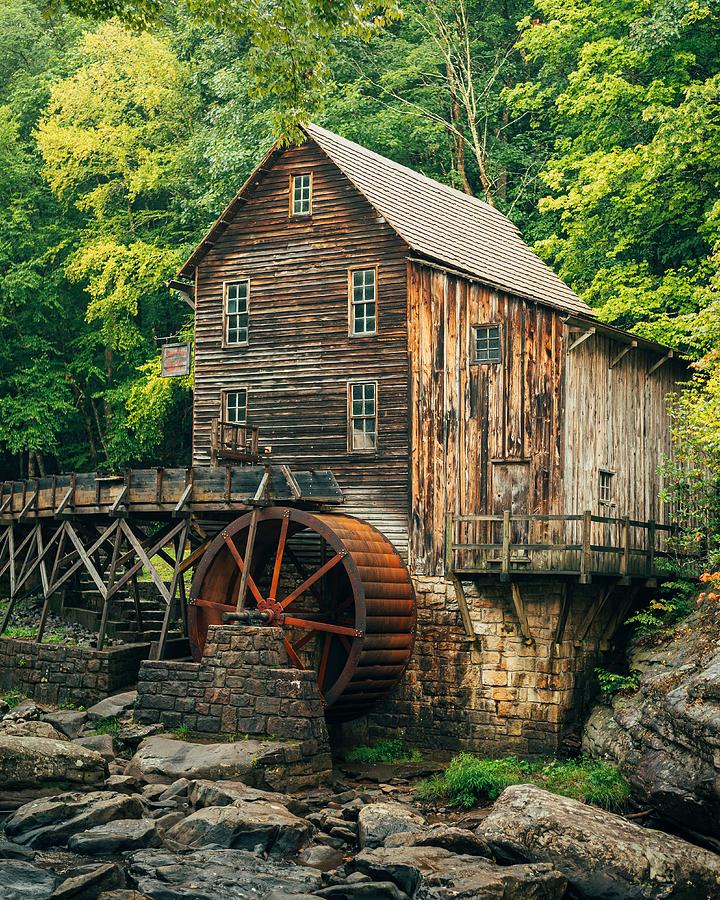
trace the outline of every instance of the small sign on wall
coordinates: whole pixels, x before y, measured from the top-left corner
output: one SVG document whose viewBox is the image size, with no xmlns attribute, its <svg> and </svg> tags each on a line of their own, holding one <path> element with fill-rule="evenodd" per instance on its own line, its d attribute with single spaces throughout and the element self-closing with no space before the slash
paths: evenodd
<svg viewBox="0 0 720 900">
<path fill-rule="evenodd" d="M 171 377 L 186 376 L 190 374 L 191 362 L 191 344 L 187 342 L 163 345 L 161 359 L 161 373 L 162 377 Z"/>
</svg>

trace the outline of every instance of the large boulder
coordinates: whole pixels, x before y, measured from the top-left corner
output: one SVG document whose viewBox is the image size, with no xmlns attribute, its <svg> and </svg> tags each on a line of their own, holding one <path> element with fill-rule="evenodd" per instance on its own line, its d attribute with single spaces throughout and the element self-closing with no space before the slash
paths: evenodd
<svg viewBox="0 0 720 900">
<path fill-rule="evenodd" d="M 391 881 L 409 896 L 431 900 L 449 900 L 454 897 L 469 900 L 558 900 L 564 895 L 567 885 L 565 877 L 549 864 L 499 866 L 488 860 L 475 856 L 453 854 L 442 848 L 431 847 L 369 848 L 356 855 L 353 863 L 357 870 L 379 882 Z"/>
<path fill-rule="evenodd" d="M 134 690 L 110 696 L 87 709 L 87 717 L 90 722 L 111 718 L 117 718 L 131 711 L 135 704 L 137 697 L 137 691 Z"/>
<path fill-rule="evenodd" d="M 550 863 L 566 876 L 572 887 L 580 896 L 608 900 L 634 900 L 666 897 L 675 900 L 693 900 L 720 896 L 720 857 L 669 834 L 639 826 L 619 816 L 565 797 L 555 795 L 531 785 L 517 785 L 505 789 L 479 829 L 500 860 L 508 862 L 528 861 Z"/>
<path fill-rule="evenodd" d="M 24 737 L 0 735 L 0 788 L 10 788 L 37 787 L 40 782 L 58 782 L 70 785 L 97 785 L 103 782 L 107 774 L 105 761 L 100 754 L 67 741 L 40 737 Z"/>
<path fill-rule="evenodd" d="M 246 850 L 221 849 L 197 851 L 181 855 L 161 850 L 138 851 L 130 857 L 129 873 L 141 893 L 159 900 L 265 900 L 273 895 L 286 898 L 302 894 L 312 894 L 322 885 L 319 872 L 282 861 L 265 860 Z"/>
<path fill-rule="evenodd" d="M 43 721 L 47 722 L 63 734 L 69 739 L 73 739 L 79 736 L 87 719 L 87 713 L 84 711 L 72 710 L 59 710 L 46 713 L 43 717 Z"/>
<path fill-rule="evenodd" d="M 689 831 L 720 837 L 720 646 L 717 639 L 720 611 L 703 608 L 675 629 L 672 634 L 649 645 L 639 642 L 629 651 L 629 668 L 641 673 L 639 689 L 632 694 L 624 693 L 615 698 L 612 707 L 597 706 L 587 721 L 583 738 L 583 751 L 590 755 L 615 761 L 630 782 L 639 802 L 654 808 L 661 818 Z"/>
<path fill-rule="evenodd" d="M 195 849 L 211 846 L 226 848 L 253 850 L 260 845 L 266 854 L 274 856 L 285 856 L 293 854 L 309 843 L 313 830 L 311 823 L 292 815 L 283 805 L 261 801 L 247 802 L 240 800 L 228 806 L 202 808 L 177 824 L 165 834 L 166 840 Z"/>
<path fill-rule="evenodd" d="M 73 835 L 68 842 L 69 849 L 79 854 L 93 854 L 113 855 L 121 852 L 159 847 L 160 841 L 155 822 L 148 819 L 120 819 L 96 826 Z"/>
<path fill-rule="evenodd" d="M 62 741 L 67 740 L 66 736 L 55 728 L 47 721 L 29 720 L 6 720 L 0 721 L 0 735 L 15 737 L 31 737 L 48 738 Z"/>
<path fill-rule="evenodd" d="M 126 768 L 125 773 L 148 783 L 170 784 L 180 778 L 220 780 L 254 780 L 261 766 L 263 755 L 272 754 L 286 746 L 280 742 L 253 740 L 208 744 L 198 744 L 170 738 L 163 735 L 150 737 L 142 743 Z"/>
<path fill-rule="evenodd" d="M 238 800 L 246 802 L 264 801 L 282 805 L 288 809 L 293 814 L 302 816 L 307 810 L 307 806 L 303 801 L 285 794 L 267 791 L 252 787 L 240 781 L 213 781 L 202 779 L 190 783 L 189 790 L 189 801 L 195 808 L 230 805 Z"/>
<path fill-rule="evenodd" d="M 437 824 L 425 828 L 420 831 L 394 833 L 385 839 L 384 846 L 388 848 L 395 847 L 439 847 L 454 853 L 492 858 L 492 851 L 488 844 L 482 836 L 466 828 L 442 824 Z"/>
<path fill-rule="evenodd" d="M 0 862 L 0 895 L 5 900 L 43 900 L 50 897 L 59 879 L 52 873 L 25 861 L 11 859 Z"/>
<path fill-rule="evenodd" d="M 72 835 L 117 819 L 141 818 L 144 811 L 143 805 L 137 798 L 114 792 L 95 791 L 86 794 L 74 792 L 32 801 L 17 809 L 5 824 L 6 835 L 16 843 L 35 848 L 64 846 Z"/>
<path fill-rule="evenodd" d="M 369 848 L 380 847 L 389 836 L 397 833 L 416 831 L 425 824 L 425 819 L 414 809 L 406 805 L 392 801 L 387 801 L 367 804 L 359 810 L 358 821 L 359 844 L 361 848 Z"/>
</svg>

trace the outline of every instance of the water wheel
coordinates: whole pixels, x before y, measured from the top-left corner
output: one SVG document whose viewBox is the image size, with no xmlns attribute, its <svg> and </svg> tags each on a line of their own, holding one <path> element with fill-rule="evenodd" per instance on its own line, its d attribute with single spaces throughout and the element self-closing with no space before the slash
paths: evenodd
<svg viewBox="0 0 720 900">
<path fill-rule="evenodd" d="M 316 670 L 319 687 L 329 721 L 343 721 L 362 716 L 398 682 L 411 656 L 415 635 L 416 615 L 414 591 L 408 571 L 389 541 L 371 525 L 347 515 L 313 513 L 284 507 L 271 507 L 251 512 L 233 521 L 215 538 L 201 559 L 192 583 L 189 616 L 190 641 L 194 659 L 201 659 L 208 626 L 234 619 L 241 592 L 243 615 L 283 629 L 285 646 L 292 665 Z M 251 559 L 243 586 L 245 558 Z"/>
</svg>

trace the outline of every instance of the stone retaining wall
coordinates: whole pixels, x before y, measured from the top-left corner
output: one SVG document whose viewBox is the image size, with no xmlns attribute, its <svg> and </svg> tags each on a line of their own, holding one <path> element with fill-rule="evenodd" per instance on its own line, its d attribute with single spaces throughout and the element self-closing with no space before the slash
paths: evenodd
<svg viewBox="0 0 720 900">
<path fill-rule="evenodd" d="M 38 644 L 30 640 L 0 638 L 0 691 L 16 690 L 42 703 L 54 705 L 71 704 L 89 706 L 116 692 L 135 684 L 141 662 L 149 655 L 150 643 L 119 646 L 100 651 L 90 648 L 59 644 Z"/>
<path fill-rule="evenodd" d="M 215 736 L 221 735 L 235 739 L 263 737 L 292 741 L 285 753 L 287 763 L 295 763 L 295 777 L 305 765 L 308 773 L 327 773 L 331 767 L 327 730 L 321 701 L 314 672 L 291 668 L 284 647 L 282 629 L 262 627 L 211 626 L 208 631 L 202 662 L 144 661 L 140 669 L 135 719 L 144 724 L 159 722 L 171 730 L 183 726 L 193 732 Z"/>
<path fill-rule="evenodd" d="M 410 744 L 445 750 L 463 750 L 497 756 L 513 753 L 532 755 L 554 753 L 567 735 L 577 731 L 593 681 L 592 675 L 609 621 L 623 599 L 621 592 L 592 622 L 588 615 L 601 589 L 598 585 L 572 585 L 562 640 L 557 643 L 564 587 L 561 582 L 526 582 L 519 585 L 527 617 L 529 638 L 523 638 L 508 583 L 462 582 L 473 635 L 466 633 L 457 596 L 457 583 L 452 578 L 414 577 L 418 607 L 417 639 L 412 661 L 395 693 L 364 721 L 342 731 L 339 740 L 349 743 L 402 733 Z M 590 623 L 584 640 L 576 639 Z"/>
</svg>

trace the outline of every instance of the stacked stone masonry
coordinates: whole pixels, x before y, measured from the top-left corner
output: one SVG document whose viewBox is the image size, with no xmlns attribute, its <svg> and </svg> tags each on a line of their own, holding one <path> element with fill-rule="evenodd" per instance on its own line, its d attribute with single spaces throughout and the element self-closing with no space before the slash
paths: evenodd
<svg viewBox="0 0 720 900">
<path fill-rule="evenodd" d="M 2 638 L 0 642 L 0 691 L 16 690 L 40 702 L 55 705 L 71 704 L 89 706 L 112 694 L 135 684 L 141 662 L 148 656 L 150 647 L 148 643 L 119 646 L 100 651 L 89 648 L 58 644 L 39 644 L 29 640 Z"/>
<path fill-rule="evenodd" d="M 322 704 L 314 672 L 291 668 L 285 651 L 282 629 L 261 627 L 211 626 L 208 633 L 202 661 L 198 663 L 170 661 L 145 661 L 140 670 L 135 718 L 142 723 L 160 722 L 169 730 L 184 727 L 195 733 L 236 738 L 267 738 L 293 742 L 281 752 L 286 763 L 306 763 L 322 772 L 330 769 L 329 745 Z"/>
<path fill-rule="evenodd" d="M 364 732 L 368 740 L 401 732 L 411 744 L 449 750 L 463 750 L 497 756 L 512 753 L 532 755 L 556 752 L 566 736 L 577 730 L 592 682 L 592 671 L 623 597 L 620 593 L 614 603 L 605 604 L 594 619 L 592 611 L 604 589 L 597 585 L 522 582 L 520 588 L 527 618 L 528 636 L 523 636 L 512 598 L 510 584 L 467 581 L 460 584 L 452 578 L 414 577 L 418 606 L 417 640 L 411 665 L 391 698 L 379 706 L 364 725 L 356 726 L 351 741 Z M 473 634 L 466 633 L 458 601 L 458 589 L 463 590 Z M 560 628 L 563 591 L 571 590 L 564 627 Z M 583 641 L 576 638 L 588 628 Z M 561 630 L 564 639 L 555 641 Z"/>
</svg>

